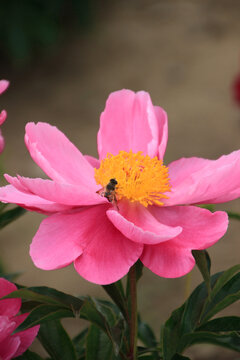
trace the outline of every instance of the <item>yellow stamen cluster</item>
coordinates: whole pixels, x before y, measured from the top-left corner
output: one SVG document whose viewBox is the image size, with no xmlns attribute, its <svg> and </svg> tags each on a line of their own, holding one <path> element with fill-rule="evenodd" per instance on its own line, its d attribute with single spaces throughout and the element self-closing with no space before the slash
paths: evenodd
<svg viewBox="0 0 240 360">
<path fill-rule="evenodd" d="M 114 178 L 118 181 L 116 188 L 116 197 L 118 201 L 125 198 L 132 202 L 138 202 L 145 206 L 156 204 L 157 205 L 163 205 L 162 199 L 169 198 L 163 193 L 170 191 L 170 186 L 169 182 L 168 169 L 157 157 L 153 158 L 147 155 L 145 157 L 140 151 L 136 153 L 131 152 L 120 151 L 118 155 L 114 156 L 108 152 L 106 159 L 102 160 L 99 168 L 95 170 L 95 178 L 96 182 L 104 187 L 109 183 L 110 179 Z"/>
</svg>

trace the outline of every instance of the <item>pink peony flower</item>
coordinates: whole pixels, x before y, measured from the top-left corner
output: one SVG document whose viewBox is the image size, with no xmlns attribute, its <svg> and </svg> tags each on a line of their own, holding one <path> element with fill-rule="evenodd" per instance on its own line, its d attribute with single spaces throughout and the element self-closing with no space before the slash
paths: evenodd
<svg viewBox="0 0 240 360">
<path fill-rule="evenodd" d="M 9 84 L 10 83 L 6 80 L 0 80 L 0 95 L 8 88 Z M 4 110 L 3 109 L 0 113 L 0 127 L 3 124 L 7 117 L 7 112 Z M 1 132 L 1 128 L 0 130 L 0 154 L 3 151 L 4 147 L 5 144 L 4 139 Z"/>
<path fill-rule="evenodd" d="M 50 179 L 34 179 L 4 175 L 10 184 L 0 189 L 0 199 L 5 202 L 15 203 L 29 210 L 46 214 L 47 218 L 43 220 L 31 244 L 30 254 L 35 266 L 45 270 L 57 269 L 67 266 L 73 262 L 77 272 L 88 281 L 101 284 L 112 283 L 123 277 L 138 259 L 153 272 L 162 277 L 173 278 L 182 276 L 190 271 L 195 263 L 191 250 L 206 249 L 218 241 L 226 232 L 228 225 L 227 213 L 220 211 L 212 212 L 190 204 L 217 203 L 232 200 L 240 196 L 240 151 L 236 151 L 215 161 L 199 158 L 183 158 L 164 166 L 162 161 L 167 143 L 168 132 L 167 115 L 163 109 L 152 104 L 149 94 L 143 91 L 136 93 L 129 90 L 122 90 L 110 94 L 100 120 L 100 129 L 98 133 L 99 160 L 82 154 L 57 128 L 45 123 L 28 123 L 26 127 L 25 143 L 34 161 L 43 169 Z"/>
<path fill-rule="evenodd" d="M 28 315 L 27 313 L 21 315 L 17 315 L 20 309 L 21 305 L 21 299 L 15 298 L 17 299 L 8 299 L 0 300 L 0 360 L 9 360 L 18 356 L 24 353 L 30 346 L 37 335 L 40 326 L 35 326 L 26 330 L 13 334 L 14 330 L 25 320 Z M 17 289 L 15 285 L 3 278 L 0 278 L 0 297 L 4 297 Z"/>
</svg>

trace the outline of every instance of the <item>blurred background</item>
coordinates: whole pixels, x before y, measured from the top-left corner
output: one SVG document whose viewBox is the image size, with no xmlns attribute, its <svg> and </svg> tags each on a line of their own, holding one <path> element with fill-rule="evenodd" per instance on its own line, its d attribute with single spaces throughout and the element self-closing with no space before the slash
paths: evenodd
<svg viewBox="0 0 240 360">
<path fill-rule="evenodd" d="M 0 108 L 8 110 L 8 118 L 2 129 L 6 143 L 5 151 L 1 156 L 1 166 L 4 171 L 12 175 L 18 174 L 33 177 L 44 176 L 31 159 L 25 147 L 23 138 L 25 124 L 30 121 L 45 121 L 60 128 L 83 153 L 97 156 L 96 136 L 99 124 L 99 117 L 109 93 L 122 88 L 149 91 L 154 104 L 162 106 L 169 115 L 169 140 L 165 160 L 166 164 L 181 157 L 199 156 L 213 159 L 240 148 L 240 108 L 233 102 L 232 85 L 235 77 L 240 71 L 240 2 L 236 0 L 123 0 L 119 1 L 97 0 L 4 0 L 0 4 L 0 79 L 9 79 L 11 83 L 9 90 L 0 97 Z M 99 287 L 82 279 L 71 266 L 65 269 L 46 272 L 35 268 L 28 254 L 30 243 L 43 217 L 37 214 L 29 213 L 1 232 L 0 255 L 6 270 L 10 272 L 22 271 L 18 281 L 24 285 L 47 285 L 73 294 L 106 296 Z M 159 333 L 161 323 L 167 319 L 173 309 L 181 305 L 185 298 L 186 278 L 168 280 L 159 278 L 148 270 L 144 270 L 144 275 L 139 284 L 139 307 L 143 317 Z M 239 223 L 231 220 L 228 232 L 209 252 L 212 258 L 212 271 L 217 272 L 238 263 L 240 254 Z M 211 346 L 194 346 L 187 354 L 194 360 L 215 359 L 240 359 L 239 354 Z M 83 325 L 80 320 L 64 321 L 73 335 Z M 240 212 L 240 199 L 217 207 Z M 195 268 L 192 273 L 191 290 L 202 280 Z M 228 314 L 240 315 L 239 303 L 228 310 Z M 34 344 L 33 350 L 40 345 Z"/>
</svg>

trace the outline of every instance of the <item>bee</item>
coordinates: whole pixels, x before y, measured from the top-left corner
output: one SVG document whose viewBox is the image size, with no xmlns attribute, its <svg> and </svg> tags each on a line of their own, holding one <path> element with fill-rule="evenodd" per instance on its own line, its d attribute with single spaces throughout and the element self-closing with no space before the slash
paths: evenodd
<svg viewBox="0 0 240 360">
<path fill-rule="evenodd" d="M 114 178 L 112 178 L 106 186 L 96 192 L 101 196 L 107 198 L 109 202 L 116 206 L 117 210 L 118 208 L 117 204 L 116 191 L 116 186 L 118 183 L 116 179 Z"/>
</svg>

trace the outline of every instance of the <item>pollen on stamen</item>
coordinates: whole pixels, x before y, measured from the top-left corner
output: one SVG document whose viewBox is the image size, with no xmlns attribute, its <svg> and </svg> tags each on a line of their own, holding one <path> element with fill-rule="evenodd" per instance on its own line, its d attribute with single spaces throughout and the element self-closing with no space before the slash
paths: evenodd
<svg viewBox="0 0 240 360">
<path fill-rule="evenodd" d="M 144 156 L 141 152 L 133 153 L 132 151 L 126 152 L 121 150 L 118 155 L 107 154 L 106 158 L 102 160 L 99 168 L 95 170 L 95 179 L 98 185 L 106 186 L 111 178 L 115 178 L 118 183 L 116 187 L 116 197 L 118 201 L 124 198 L 128 199 L 131 202 L 138 202 L 146 207 L 154 204 L 159 206 L 164 205 L 164 199 L 169 198 L 165 193 L 170 191 L 170 187 L 168 169 L 163 163 L 163 162 L 156 157 L 152 158 L 148 155 Z"/>
</svg>

